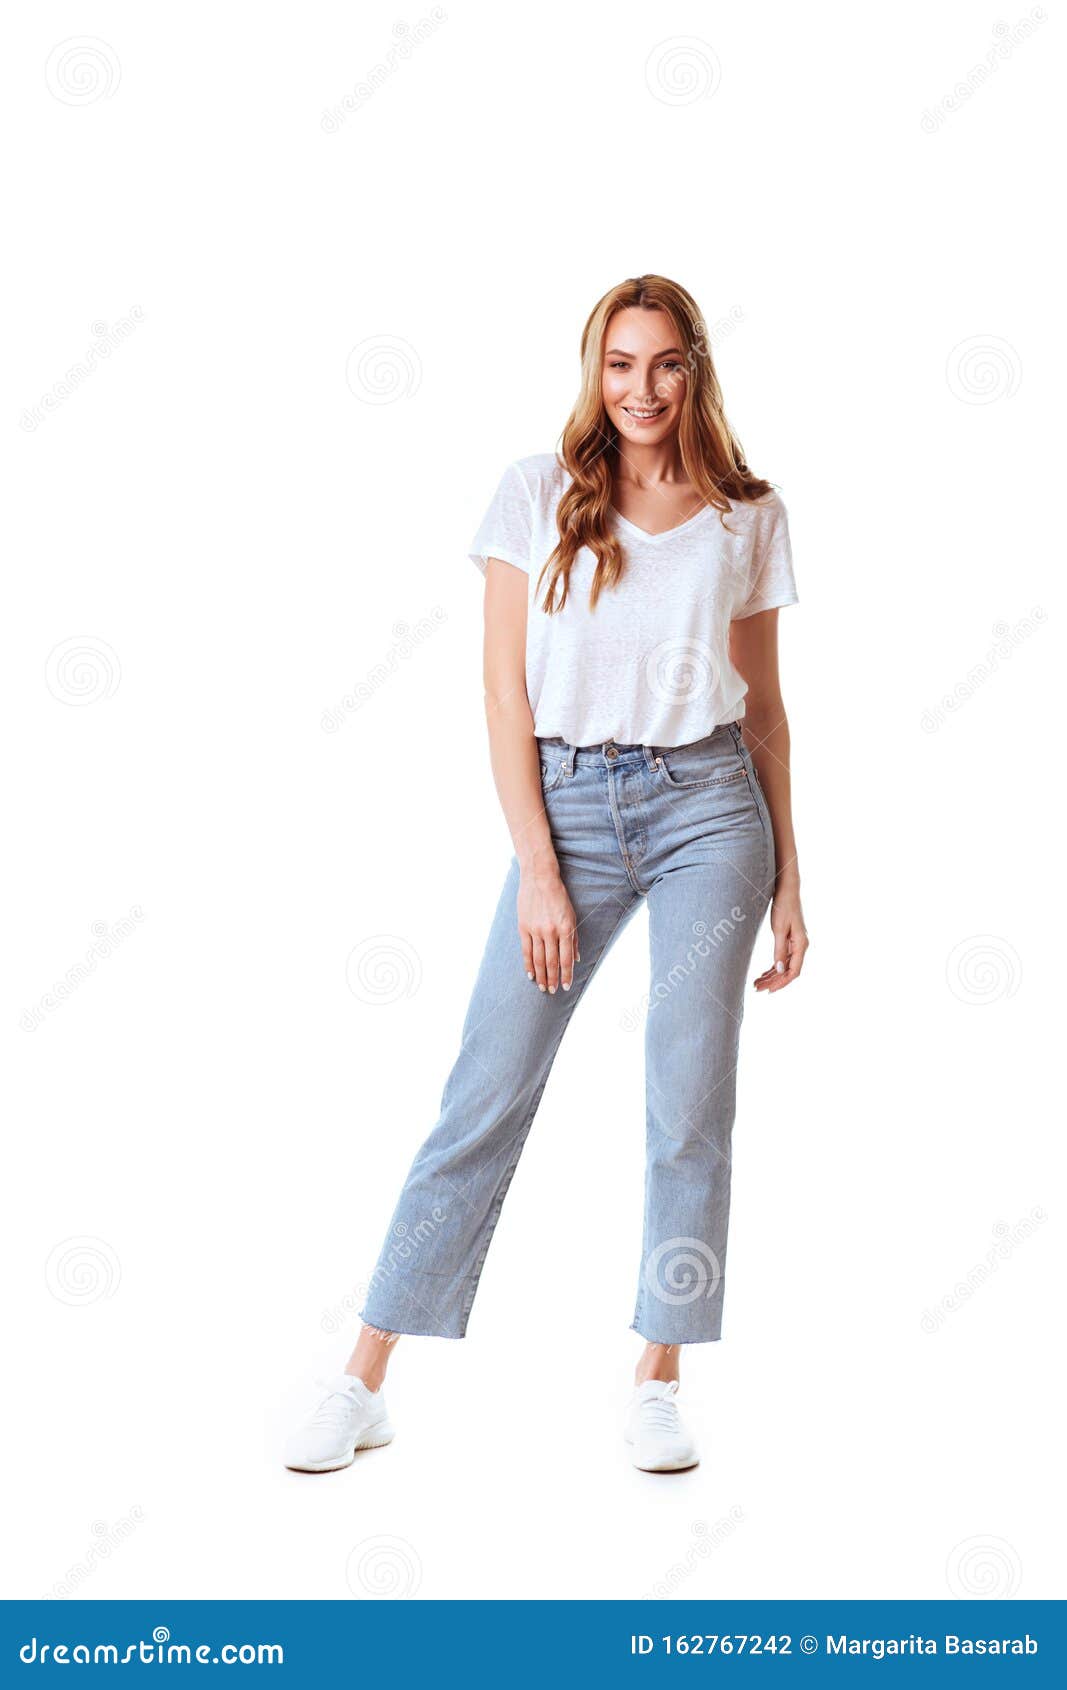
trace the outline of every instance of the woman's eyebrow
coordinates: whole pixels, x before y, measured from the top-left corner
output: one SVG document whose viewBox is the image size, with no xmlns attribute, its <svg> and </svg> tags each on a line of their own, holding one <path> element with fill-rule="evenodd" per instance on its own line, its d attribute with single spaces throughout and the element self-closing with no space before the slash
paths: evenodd
<svg viewBox="0 0 1067 1690">
<path fill-rule="evenodd" d="M 633 360 L 635 355 L 627 351 L 620 349 L 608 349 L 604 356 L 618 356 Z M 670 355 L 680 356 L 680 349 L 674 347 L 670 347 L 654 354 L 654 358 L 661 358 Z"/>
</svg>

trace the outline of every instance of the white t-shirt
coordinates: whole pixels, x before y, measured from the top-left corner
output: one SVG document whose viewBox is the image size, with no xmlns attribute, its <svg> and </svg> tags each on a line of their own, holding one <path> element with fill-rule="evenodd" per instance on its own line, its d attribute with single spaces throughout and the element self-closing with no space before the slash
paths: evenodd
<svg viewBox="0 0 1067 1690">
<path fill-rule="evenodd" d="M 554 454 L 538 454 L 509 464 L 471 545 L 470 558 L 485 575 L 490 556 L 520 568 L 529 575 L 526 682 L 537 737 L 561 737 L 573 745 L 617 744 L 683 745 L 708 736 L 716 726 L 743 718 L 746 684 L 729 662 L 728 631 L 731 620 L 797 602 L 786 507 L 774 491 L 756 503 L 732 502 L 723 522 L 717 508 L 707 506 L 676 528 L 651 536 L 614 511 L 611 518 L 623 547 L 625 571 L 616 587 L 603 589 L 594 612 L 587 601 L 597 561 L 589 548 L 583 546 L 572 565 L 567 604 L 553 616 L 540 609 L 548 581 L 536 578 L 557 541 L 556 507 L 571 478 Z"/>
</svg>

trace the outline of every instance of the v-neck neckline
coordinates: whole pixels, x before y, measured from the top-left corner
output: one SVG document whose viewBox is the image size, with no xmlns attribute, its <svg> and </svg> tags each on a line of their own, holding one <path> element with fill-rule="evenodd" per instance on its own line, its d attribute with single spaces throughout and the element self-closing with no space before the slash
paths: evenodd
<svg viewBox="0 0 1067 1690">
<path fill-rule="evenodd" d="M 642 539 L 654 543 L 658 543 L 682 532 L 705 516 L 713 508 L 709 503 L 703 506 L 689 518 L 669 529 L 654 534 L 643 529 L 625 517 L 612 503 L 610 510 L 620 523 L 631 530 Z"/>
</svg>

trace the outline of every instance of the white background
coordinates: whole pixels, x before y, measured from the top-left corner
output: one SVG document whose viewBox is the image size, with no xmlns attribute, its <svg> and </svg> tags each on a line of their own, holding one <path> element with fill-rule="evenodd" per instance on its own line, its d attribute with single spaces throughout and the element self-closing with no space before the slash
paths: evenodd
<svg viewBox="0 0 1067 1690">
<path fill-rule="evenodd" d="M 1062 1043 L 1057 796 L 1062 546 L 1053 527 L 1063 386 L 1049 163 L 1063 72 L 1054 14 L 1012 43 L 1023 9 L 573 4 L 520 9 L 459 0 L 353 111 L 343 103 L 431 8 L 187 4 L 180 12 L 99 1 L 26 9 L 2 55 L 7 197 L 5 755 L 8 848 L 3 1061 L 12 1095 L 4 1219 L 8 1596 L 257 1597 L 1055 1596 L 1062 1543 L 1051 1374 L 1062 1323 Z M 684 1398 L 704 1459 L 685 1476 L 645 1476 L 629 1466 L 618 1425 L 633 1365 L 644 1119 L 642 1037 L 622 1020 L 647 987 L 646 915 L 639 914 L 605 965 L 563 1045 L 490 1253 L 467 1341 L 405 1340 L 389 1378 L 396 1443 L 325 1479 L 285 1471 L 282 1438 L 350 1353 L 359 1301 L 411 1155 L 431 1129 L 511 847 L 490 777 L 481 695 L 481 581 L 465 546 L 507 461 L 554 447 L 576 391 L 580 325 L 608 286 L 647 269 L 681 280 L 710 320 L 729 415 L 754 469 L 779 485 L 790 513 L 800 604 L 779 618 L 810 961 L 798 986 L 749 1001 L 742 1043 L 725 1338 L 685 1354 Z M 97 934 L 112 952 L 56 999 Z M 88 35 L 87 81 L 57 47 Z M 104 324 L 113 350 L 71 385 Z"/>
</svg>

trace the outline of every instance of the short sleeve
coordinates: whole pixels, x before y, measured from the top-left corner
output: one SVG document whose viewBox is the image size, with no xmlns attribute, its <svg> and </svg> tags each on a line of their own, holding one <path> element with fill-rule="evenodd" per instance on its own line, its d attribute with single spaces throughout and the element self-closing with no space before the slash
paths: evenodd
<svg viewBox="0 0 1067 1690">
<path fill-rule="evenodd" d="M 781 498 L 776 494 L 760 509 L 755 531 L 750 577 L 745 595 L 733 614 L 733 620 L 741 619 L 765 610 L 782 607 L 799 602 L 794 573 L 787 510 Z"/>
<path fill-rule="evenodd" d="M 496 557 L 529 573 L 532 530 L 532 501 L 526 482 L 517 464 L 511 463 L 505 471 L 470 546 L 469 556 L 483 574 L 487 573 L 489 557 Z"/>
</svg>

